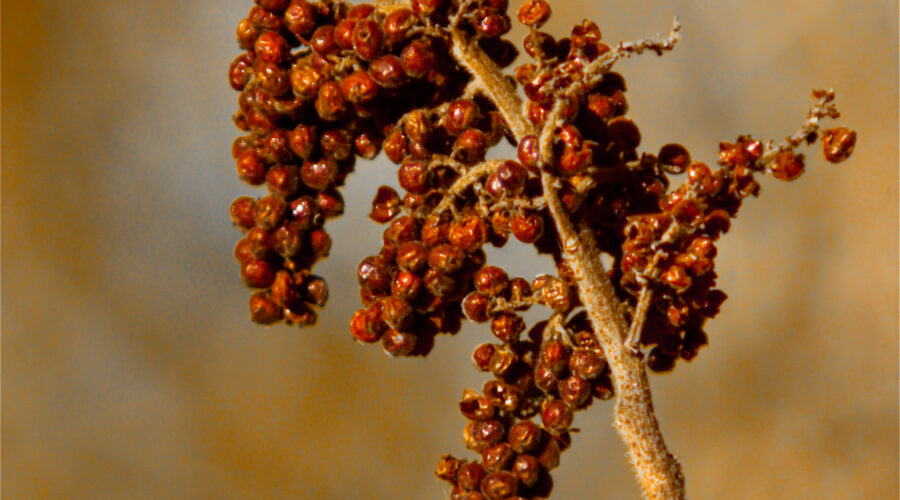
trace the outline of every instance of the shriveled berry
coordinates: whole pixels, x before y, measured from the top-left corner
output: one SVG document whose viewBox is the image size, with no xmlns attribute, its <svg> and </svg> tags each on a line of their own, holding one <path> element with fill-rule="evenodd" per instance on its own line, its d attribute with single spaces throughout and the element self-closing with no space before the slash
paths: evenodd
<svg viewBox="0 0 900 500">
<path fill-rule="evenodd" d="M 313 6 L 305 0 L 292 0 L 284 13 L 284 17 L 285 27 L 298 38 L 303 39 L 313 32 L 317 24 L 316 12 Z"/>
<path fill-rule="evenodd" d="M 368 257 L 359 263 L 357 270 L 357 274 L 360 285 L 365 286 L 374 291 L 385 291 L 389 289 L 392 281 L 390 273 L 375 257 Z"/>
<path fill-rule="evenodd" d="M 482 481 L 481 486 L 481 491 L 488 500 L 500 500 L 509 498 L 515 496 L 518 490 L 518 481 L 515 475 L 507 471 L 490 472 Z"/>
<path fill-rule="evenodd" d="M 450 274 L 455 272 L 460 269 L 465 262 L 466 255 L 463 250 L 456 246 L 449 244 L 444 244 L 433 247 L 429 252 L 428 261 L 429 266 L 442 272 Z"/>
<path fill-rule="evenodd" d="M 310 100 L 317 96 L 319 90 L 323 84 L 327 81 L 327 77 L 324 72 L 310 65 L 304 64 L 297 64 L 292 67 L 290 74 L 290 81 L 294 94 L 298 97 L 304 100 Z"/>
<path fill-rule="evenodd" d="M 509 290 L 510 301 L 515 302 L 522 302 L 531 297 L 532 294 L 531 287 L 527 280 L 520 278 L 515 278 L 510 281 Z"/>
<path fill-rule="evenodd" d="M 386 39 L 389 44 L 395 44 L 406 39 L 408 31 L 416 24 L 416 19 L 413 13 L 410 9 L 404 7 L 393 10 L 385 16 L 383 29 Z"/>
<path fill-rule="evenodd" d="M 571 376 L 559 382 L 558 391 L 561 399 L 566 403 L 573 407 L 579 407 L 588 401 L 591 396 L 591 383 L 586 380 L 576 376 Z"/>
<path fill-rule="evenodd" d="M 243 196 L 234 200 L 230 207 L 230 213 L 233 224 L 238 227 L 244 230 L 248 230 L 252 228 L 255 223 L 254 211 L 255 201 L 252 197 Z"/>
<path fill-rule="evenodd" d="M 486 449 L 498 443 L 502 440 L 504 433 L 504 426 L 501 421 L 494 419 L 468 422 L 464 430 L 464 439 L 468 448 L 477 452 L 482 452 Z"/>
<path fill-rule="evenodd" d="M 440 298 L 445 298 L 450 296 L 456 291 L 457 283 L 454 278 L 445 274 L 434 268 L 430 268 L 425 274 L 423 280 L 426 288 L 433 296 Z"/>
<path fill-rule="evenodd" d="M 338 48 L 335 39 L 335 25 L 322 25 L 315 30 L 310 41 L 310 46 L 315 52 L 323 57 L 336 52 Z"/>
<path fill-rule="evenodd" d="M 322 214 L 327 218 L 331 218 L 336 217 L 342 214 L 344 209 L 344 204 L 342 196 L 336 191 L 332 191 L 330 192 L 320 192 L 316 193 L 316 201 Z"/>
<path fill-rule="evenodd" d="M 323 154 L 328 158 L 336 160 L 345 160 L 352 154 L 352 136 L 346 129 L 333 129 L 323 132 L 320 138 L 320 146 Z"/>
<path fill-rule="evenodd" d="M 314 227 L 321 225 L 323 221 L 323 215 L 316 200 L 308 196 L 301 196 L 290 203 L 289 208 L 290 212 L 294 219 L 304 231 Z"/>
<path fill-rule="evenodd" d="M 302 243 L 303 233 L 299 226 L 296 222 L 287 222 L 276 230 L 273 234 L 272 239 L 272 247 L 278 254 L 286 258 L 292 257 L 299 253 L 302 247 Z"/>
<path fill-rule="evenodd" d="M 411 216 L 403 216 L 393 220 L 383 234 L 383 242 L 395 245 L 401 245 L 406 242 L 417 240 L 419 233 L 417 220 Z"/>
<path fill-rule="evenodd" d="M 491 322 L 491 332 L 500 340 L 505 343 L 514 344 L 519 340 L 519 336 L 525 328 L 524 320 L 516 314 L 507 312 L 502 312 L 494 316 Z"/>
<path fill-rule="evenodd" d="M 422 243 L 415 241 L 404 242 L 398 249 L 396 256 L 396 262 L 400 269 L 413 272 L 418 272 L 423 271 L 427 263 L 428 249 Z"/>
<path fill-rule="evenodd" d="M 429 169 L 426 163 L 414 160 L 410 160 L 404 162 L 398 171 L 398 179 L 401 187 L 411 193 L 416 194 L 424 194 L 429 188 Z"/>
<path fill-rule="evenodd" d="M 300 169 L 294 165 L 277 165 L 269 169 L 266 178 L 266 183 L 269 190 L 272 194 L 282 198 L 286 198 L 296 192 L 300 185 Z"/>
<path fill-rule="evenodd" d="M 496 349 L 496 345 L 489 343 L 483 343 L 476 347 L 472 354 L 473 361 L 477 368 L 482 371 L 489 371 L 490 367 L 490 361 Z"/>
<path fill-rule="evenodd" d="M 598 353 L 591 349 L 580 348 L 573 350 L 568 362 L 570 372 L 576 376 L 586 380 L 593 380 L 599 376 L 603 371 L 605 367 L 605 361 Z"/>
<path fill-rule="evenodd" d="M 358 71 L 347 76 L 341 82 L 341 90 L 345 98 L 350 102 L 355 104 L 368 102 L 377 96 L 378 90 L 378 86 L 367 71 Z"/>
<path fill-rule="evenodd" d="M 289 133 L 288 139 L 290 148 L 296 155 L 302 159 L 307 159 L 315 148 L 317 142 L 317 137 L 314 127 L 301 124 Z"/>
<path fill-rule="evenodd" d="M 251 49 L 253 46 L 256 39 L 259 35 L 260 29 L 253 24 L 250 20 L 246 18 L 240 21 L 236 29 L 236 38 L 240 47 L 243 49 Z"/>
<path fill-rule="evenodd" d="M 520 242 L 528 244 L 534 242 L 543 234 L 543 219 L 539 214 L 532 212 L 525 212 L 514 215 L 510 223 L 510 227 L 513 234 Z"/>
<path fill-rule="evenodd" d="M 459 404 L 459 408 L 462 414 L 470 420 L 486 420 L 492 418 L 494 414 L 494 408 L 492 403 L 485 397 L 470 389 L 466 389 Z"/>
<path fill-rule="evenodd" d="M 543 392 L 550 394 L 554 393 L 557 389 L 559 378 L 557 374 L 549 364 L 540 362 L 535 366 L 534 375 L 534 382 L 536 387 Z"/>
<path fill-rule="evenodd" d="M 500 348 L 495 351 L 490 362 L 490 370 L 494 376 L 500 378 L 506 375 L 517 361 L 517 357 L 515 353 L 507 348 Z"/>
<path fill-rule="evenodd" d="M 284 269 L 282 269 L 276 272 L 275 278 L 270 289 L 271 297 L 274 302 L 281 306 L 292 304 L 300 300 L 300 294 L 295 282 L 290 272 Z"/>
<path fill-rule="evenodd" d="M 526 36 L 523 43 L 523 47 L 528 55 L 537 60 L 549 59 L 555 56 L 556 50 L 556 40 L 550 34 L 538 31 L 533 31 Z"/>
<path fill-rule="evenodd" d="M 255 203 L 254 212 L 255 224 L 260 227 L 267 230 L 272 230 L 279 226 L 284 219 L 287 207 L 284 201 L 277 197 L 269 195 L 262 198 Z"/>
<path fill-rule="evenodd" d="M 286 40 L 280 34 L 270 31 L 266 31 L 257 38 L 254 44 L 254 49 L 256 54 L 260 61 L 277 64 L 281 63 L 289 52 L 289 49 Z"/>
<path fill-rule="evenodd" d="M 305 161 L 300 171 L 302 181 L 307 186 L 313 189 L 320 191 L 327 189 L 336 179 L 338 172 L 338 167 L 334 160 L 330 159 L 321 159 L 317 161 Z"/>
<path fill-rule="evenodd" d="M 501 268 L 494 266 L 485 266 L 476 273 L 474 280 L 474 284 L 477 290 L 485 294 L 490 297 L 496 296 L 502 293 L 506 288 L 509 283 L 509 279 L 507 273 Z"/>
<path fill-rule="evenodd" d="M 450 244 L 455 246 L 466 252 L 473 252 L 482 246 L 487 241 L 487 228 L 483 220 L 476 214 L 470 213 L 451 223 L 447 234 Z"/>
<path fill-rule="evenodd" d="M 240 155 L 236 161 L 236 165 L 238 176 L 245 182 L 252 185 L 258 185 L 264 183 L 267 169 L 261 158 L 256 154 L 252 152 L 247 152 Z"/>
<path fill-rule="evenodd" d="M 371 60 L 380 55 L 384 36 L 381 26 L 374 19 L 365 19 L 358 22 L 354 28 L 352 38 L 353 48 L 362 60 Z"/>
<path fill-rule="evenodd" d="M 469 99 L 458 99 L 450 103 L 447 111 L 442 120 L 442 124 L 448 134 L 455 136 L 460 134 L 467 129 L 474 125 L 480 116 L 479 108 L 473 100 Z"/>
<path fill-rule="evenodd" d="M 469 320 L 481 323 L 486 321 L 489 319 L 488 310 L 491 302 L 489 298 L 478 292 L 470 292 L 463 300 L 461 305 L 463 313 Z"/>
<path fill-rule="evenodd" d="M 855 146 L 857 135 L 855 131 L 845 127 L 837 127 L 839 128 L 829 129 L 824 131 L 822 137 L 823 150 L 826 160 L 832 163 L 838 163 L 847 159 L 852 153 Z"/>
<path fill-rule="evenodd" d="M 453 147 L 455 153 L 463 163 L 473 164 L 482 161 L 485 156 L 487 148 L 487 136 L 483 131 L 474 128 L 470 128 L 460 134 L 455 141 Z"/>
<path fill-rule="evenodd" d="M 328 81 L 319 89 L 315 103 L 315 108 L 318 114 L 323 120 L 330 121 L 336 120 L 342 115 L 345 110 L 345 100 L 339 84 L 335 81 Z"/>
<path fill-rule="evenodd" d="M 241 275 L 244 282 L 248 287 L 257 288 L 268 288 L 272 283 L 275 276 L 275 268 L 271 263 L 265 260 L 257 259 L 251 259 L 243 263 L 241 270 Z"/>
<path fill-rule="evenodd" d="M 391 328 L 401 331 L 407 331 L 412 324 L 415 317 L 415 313 L 412 307 L 404 300 L 395 296 L 389 296 L 382 301 L 382 317 L 385 323 Z"/>
<path fill-rule="evenodd" d="M 444 455 L 439 461 L 434 474 L 439 478 L 448 482 L 455 483 L 456 481 L 457 474 L 462 464 L 462 461 L 450 455 Z"/>
<path fill-rule="evenodd" d="M 246 53 L 237 57 L 231 64 L 229 68 L 229 82 L 233 89 L 240 91 L 243 90 L 253 75 L 253 58 L 251 54 Z"/>
<path fill-rule="evenodd" d="M 325 257 L 329 254 L 332 242 L 328 233 L 323 229 L 317 229 L 310 232 L 309 235 L 310 247 L 315 258 L 320 259 Z"/>
<path fill-rule="evenodd" d="M 386 55 L 380 57 L 371 63 L 368 70 L 370 75 L 377 84 L 386 88 L 395 88 L 401 85 L 405 80 L 406 76 L 400 59 L 393 55 Z"/>
<path fill-rule="evenodd" d="M 369 217 L 377 222 L 382 223 L 388 222 L 398 214 L 400 209 L 400 200 L 399 196 L 395 190 L 388 186 L 380 186 L 372 202 L 372 208 Z"/>
<path fill-rule="evenodd" d="M 485 450 L 482 455 L 482 461 L 487 471 L 491 472 L 495 472 L 507 469 L 511 466 L 516 454 L 511 448 L 508 443 L 501 442 Z"/>
<path fill-rule="evenodd" d="M 270 324 L 279 321 L 282 317 L 282 308 L 276 304 L 266 292 L 257 292 L 250 296 L 249 305 L 251 320 L 260 324 Z"/>
<path fill-rule="evenodd" d="M 407 301 L 412 301 L 419 296 L 423 288 L 422 278 L 415 274 L 407 271 L 400 271 L 395 277 L 391 287 L 392 295 Z"/>
<path fill-rule="evenodd" d="M 460 466 L 457 475 L 457 484 L 466 491 L 479 491 L 482 480 L 485 476 L 486 472 L 480 463 L 476 462 L 467 462 Z"/>
<path fill-rule="evenodd" d="M 253 258 L 263 259 L 271 255 L 272 250 L 272 233 L 269 231 L 258 226 L 256 226 L 249 231 L 246 237 L 248 244 L 248 251 Z"/>
<path fill-rule="evenodd" d="M 517 12 L 517 18 L 519 22 L 528 26 L 539 27 L 548 19 L 551 13 L 550 5 L 544 0 L 526 0 L 519 8 Z"/>
<path fill-rule="evenodd" d="M 517 423 L 511 427 L 508 433 L 508 441 L 514 451 L 518 453 L 527 453 L 535 449 L 542 439 L 542 430 L 533 422 L 529 420 L 525 420 Z"/>
<path fill-rule="evenodd" d="M 407 138 L 414 142 L 421 144 L 425 144 L 431 136 L 432 130 L 432 126 L 431 121 L 425 112 L 420 109 L 416 109 L 408 114 L 404 122 L 404 131 Z"/>
<path fill-rule="evenodd" d="M 520 195 L 524 188 L 527 175 L 526 171 L 522 165 L 514 161 L 505 161 L 489 178 L 486 184 L 487 191 L 499 199 L 502 195 L 512 196 Z"/>
<path fill-rule="evenodd" d="M 360 309 L 352 317 L 350 325 L 350 333 L 355 339 L 362 342 L 371 343 L 377 341 L 380 337 L 380 333 L 373 332 L 368 329 L 366 323 L 366 309 Z"/>
<path fill-rule="evenodd" d="M 770 166 L 772 174 L 776 179 L 787 181 L 793 180 L 800 176 L 804 170 L 804 160 L 803 155 L 796 155 L 791 151 L 787 150 L 778 153 Z"/>
<path fill-rule="evenodd" d="M 393 329 L 388 329 L 381 335 L 381 342 L 383 350 L 390 356 L 408 356 L 414 351 L 417 340 L 416 334 L 398 331 Z"/>
<path fill-rule="evenodd" d="M 522 484 L 527 487 L 531 487 L 536 484 L 540 476 L 541 466 L 536 458 L 530 455 L 525 454 L 521 454 L 514 460 L 511 471 Z"/>
<path fill-rule="evenodd" d="M 399 164 L 408 153 L 408 149 L 407 140 L 402 131 L 394 130 L 386 137 L 383 148 L 387 157 L 395 164 Z"/>
<path fill-rule="evenodd" d="M 557 439 L 547 439 L 546 443 L 539 453 L 536 456 L 538 463 L 547 470 L 551 470 L 557 467 L 559 464 L 560 455 L 561 451 L 559 443 Z"/>
<path fill-rule="evenodd" d="M 401 54 L 401 58 L 402 68 L 410 78 L 418 79 L 424 77 L 427 73 L 435 68 L 436 61 L 437 57 L 431 43 L 424 39 L 419 39 L 414 41 L 405 47 Z"/>
<path fill-rule="evenodd" d="M 542 405 L 541 420 L 544 427 L 550 432 L 554 434 L 560 434 L 566 431 L 571 425 L 573 418 L 573 413 L 571 407 L 564 401 L 557 399 L 547 401 Z"/>
</svg>

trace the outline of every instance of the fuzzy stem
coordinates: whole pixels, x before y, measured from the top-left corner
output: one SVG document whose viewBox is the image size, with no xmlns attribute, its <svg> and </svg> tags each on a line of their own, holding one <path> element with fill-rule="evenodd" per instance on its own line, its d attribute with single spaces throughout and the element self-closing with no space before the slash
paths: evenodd
<svg viewBox="0 0 900 500">
<path fill-rule="evenodd" d="M 626 445 L 628 455 L 645 498 L 656 499 L 684 499 L 684 480 L 680 465 L 674 456 L 668 452 L 654 412 L 647 376 L 641 358 L 629 352 L 624 343 L 628 330 L 628 325 L 619 307 L 614 289 L 599 258 L 599 252 L 589 230 L 577 232 L 559 200 L 552 175 L 545 173 L 541 175 L 545 198 L 562 243 L 565 259 L 577 281 L 579 295 L 603 347 L 613 375 L 617 397 L 615 409 L 617 429 Z M 513 87 L 500 70 L 478 47 L 455 31 L 451 32 L 452 56 L 471 73 L 474 85 L 495 103 L 517 140 L 537 132 L 524 117 L 521 100 Z"/>
</svg>

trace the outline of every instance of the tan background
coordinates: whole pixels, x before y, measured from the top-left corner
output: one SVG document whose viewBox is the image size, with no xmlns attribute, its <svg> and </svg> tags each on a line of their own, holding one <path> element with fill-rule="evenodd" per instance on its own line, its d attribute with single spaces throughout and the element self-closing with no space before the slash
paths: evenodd
<svg viewBox="0 0 900 500">
<path fill-rule="evenodd" d="M 383 158 L 360 164 L 345 190 L 349 215 L 328 226 L 336 243 L 331 257 L 316 269 L 328 279 L 333 295 L 316 329 L 258 328 L 247 321 L 246 296 L 230 253 L 238 234 L 227 221 L 230 199 L 251 190 L 238 182 L 229 153 L 237 95 L 226 86 L 225 69 L 237 52 L 233 30 L 250 1 L 70 2 L 4 1 L 2 21 L 2 278 L 2 485 L 5 498 L 217 498 L 441 498 L 449 489 L 430 475 L 436 459 L 444 452 L 464 453 L 456 401 L 465 386 L 479 387 L 483 377 L 469 366 L 470 349 L 490 335 L 483 329 L 469 327 L 456 337 L 441 337 L 429 359 L 387 359 L 377 347 L 354 345 L 345 328 L 356 302 L 355 263 L 378 248 L 380 228 L 364 216 L 375 185 L 395 177 Z M 812 86 L 837 87 L 846 123 L 859 130 L 860 144 L 851 162 L 827 166 L 815 150 L 808 173 L 790 185 L 766 179 L 761 199 L 749 202 L 719 251 L 720 285 L 732 296 L 709 329 L 711 343 L 694 362 L 652 379 L 658 413 L 671 449 L 681 457 L 691 498 L 894 499 L 898 497 L 898 15 L 896 1 L 619 2 L 581 0 L 558 5 L 550 29 L 557 33 L 589 13 L 612 41 L 666 31 L 675 13 L 684 23 L 684 40 L 673 54 L 622 62 L 633 113 L 650 151 L 671 140 L 685 143 L 697 158 L 713 161 L 718 140 L 749 132 L 763 137 L 782 137 L 804 119 Z M 638 498 L 605 403 L 575 417 L 582 430 L 556 473 L 555 498 Z M 549 265 L 512 245 L 493 260 L 515 261 L 512 270 L 529 276 Z"/>
</svg>

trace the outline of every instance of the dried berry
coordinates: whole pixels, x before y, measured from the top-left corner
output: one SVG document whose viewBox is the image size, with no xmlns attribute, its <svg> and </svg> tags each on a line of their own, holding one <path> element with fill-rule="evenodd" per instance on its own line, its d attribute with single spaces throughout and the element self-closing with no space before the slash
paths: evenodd
<svg viewBox="0 0 900 500">
<path fill-rule="evenodd" d="M 519 8 L 517 12 L 517 18 L 520 23 L 537 28 L 539 27 L 550 17 L 551 11 L 550 5 L 544 0 L 526 0 Z"/>
<path fill-rule="evenodd" d="M 829 129 L 824 131 L 822 137 L 822 141 L 825 158 L 830 162 L 837 163 L 844 161 L 852 154 L 856 141 L 856 132 L 845 127 L 837 127 L 839 128 Z"/>
<path fill-rule="evenodd" d="M 791 151 L 787 150 L 778 153 L 770 166 L 771 173 L 776 179 L 787 181 L 793 180 L 800 176 L 804 170 L 804 160 L 802 155 L 797 155 Z"/>
</svg>

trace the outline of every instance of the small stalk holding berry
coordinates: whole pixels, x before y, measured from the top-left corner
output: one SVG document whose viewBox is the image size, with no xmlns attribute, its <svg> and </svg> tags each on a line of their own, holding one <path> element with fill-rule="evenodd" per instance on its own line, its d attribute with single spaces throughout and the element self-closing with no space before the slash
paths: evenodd
<svg viewBox="0 0 900 500">
<path fill-rule="evenodd" d="M 547 498 L 553 488 L 550 473 L 571 441 L 573 414 L 598 400 L 615 399 L 616 422 L 645 498 L 685 498 L 682 466 L 667 449 L 653 410 L 646 370 L 669 372 L 679 360 L 691 361 L 708 341 L 703 325 L 718 313 L 726 294 L 716 287 L 715 241 L 728 230 L 745 197 L 759 195 L 758 173 L 792 181 L 804 172 L 805 158 L 797 149 L 821 139 L 827 161 L 841 162 L 851 154 L 857 135 L 847 128 L 821 129 L 820 120 L 838 117 L 832 90 L 814 91 L 815 103 L 803 127 L 780 144 L 744 136 L 719 146 L 718 169 L 693 160 L 683 145 L 664 144 L 656 154 L 638 153 L 640 130 L 628 117 L 625 78 L 611 70 L 617 61 L 649 50 L 660 55 L 676 46 L 681 28 L 676 20 L 668 37 L 606 45 L 596 24 L 586 19 L 560 40 L 539 30 L 551 13 L 546 0 L 527 0 L 517 8 L 517 20 L 530 28 L 522 46 L 533 60 L 506 72 L 518 49 L 502 36 L 510 29 L 507 0 L 420 0 L 374 5 L 332 0 L 258 0 L 236 31 L 243 53 L 229 67 L 230 85 L 241 93 L 234 123 L 247 134 L 235 140 L 232 151 L 239 177 L 250 185 L 267 185 L 268 196 L 238 198 L 231 206 L 232 221 L 246 233 L 234 249 L 245 284 L 257 290 L 250 298 L 251 319 L 259 323 L 313 324 L 328 295 L 326 281 L 310 272 L 314 264 L 328 254 L 331 242 L 323 224 L 344 211 L 339 189 L 358 157 L 373 158 L 381 151 L 395 164 L 403 196 L 387 185 L 377 189 L 369 217 L 386 225 L 380 249 L 357 266 L 362 306 L 350 320 L 350 334 L 361 343 L 378 343 L 391 356 L 427 355 L 437 334 L 458 332 L 462 319 L 489 324 L 494 340 L 475 348 L 474 365 L 491 376 L 480 391 L 466 389 L 460 402 L 466 447 L 480 455 L 477 459 L 441 458 L 435 474 L 452 485 L 451 499 Z M 553 257 L 558 274 L 514 278 L 485 258 L 484 245 L 504 246 L 511 237 Z M 486 160 L 487 150 L 506 139 L 516 146 L 516 159 Z M 547 307 L 548 318 L 529 327 L 519 313 L 536 305 Z M 614 264 L 605 270 L 600 255 L 609 256 Z"/>
</svg>

